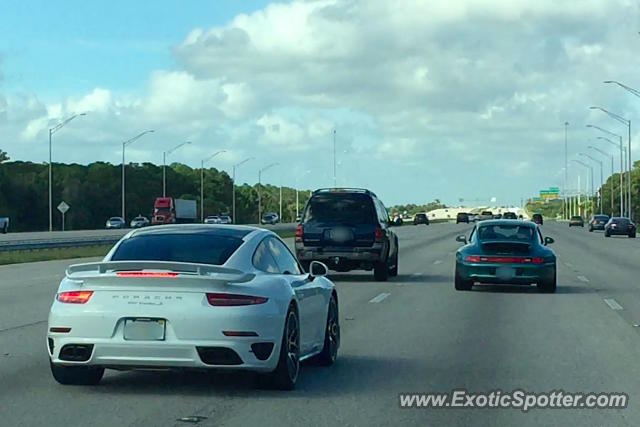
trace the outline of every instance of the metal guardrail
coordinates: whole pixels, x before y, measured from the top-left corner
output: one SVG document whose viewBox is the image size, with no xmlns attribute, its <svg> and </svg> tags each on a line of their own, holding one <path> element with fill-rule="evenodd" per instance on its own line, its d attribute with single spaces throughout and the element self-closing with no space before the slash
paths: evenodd
<svg viewBox="0 0 640 427">
<path fill-rule="evenodd" d="M 61 236 L 60 233 L 55 233 L 55 237 L 47 238 L 38 237 L 21 239 L 15 238 L 16 234 L 13 234 L 11 240 L 0 240 L 0 252 L 28 250 L 53 249 L 58 248 L 81 247 L 104 245 L 113 245 L 123 237 L 131 229 L 124 229 L 121 233 L 105 235 L 91 235 L 92 230 L 87 230 L 85 235 L 80 236 L 76 235 L 65 236 Z M 275 232 L 295 231 L 295 224 L 291 223 L 286 224 L 279 224 L 272 226 L 260 226 L 263 228 L 269 229 Z M 102 231 L 104 230 L 93 230 L 93 232 Z"/>
</svg>

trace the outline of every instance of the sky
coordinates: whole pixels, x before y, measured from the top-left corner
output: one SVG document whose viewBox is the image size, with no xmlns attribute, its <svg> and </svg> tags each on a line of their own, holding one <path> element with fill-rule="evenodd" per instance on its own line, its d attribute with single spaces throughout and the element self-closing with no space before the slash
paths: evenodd
<svg viewBox="0 0 640 427">
<path fill-rule="evenodd" d="M 607 136 L 585 125 L 594 124 L 626 137 L 626 127 L 589 106 L 600 106 L 632 120 L 632 160 L 640 159 L 639 99 L 605 80 L 615 80 L 640 90 L 640 2 L 636 0 L 451 0 L 447 1 L 319 0 L 279 2 L 221 0 L 177 1 L 29 1 L 4 3 L 0 19 L 0 147 L 14 160 L 48 162 L 48 129 L 74 114 L 86 112 L 53 135 L 53 162 L 86 164 L 95 161 L 121 163 L 122 142 L 146 130 L 154 130 L 126 148 L 126 162 L 162 163 L 163 153 L 187 140 L 192 142 L 169 154 L 168 161 L 200 167 L 201 161 L 217 151 L 226 150 L 206 164 L 230 172 L 242 159 L 253 158 L 237 169 L 237 182 L 256 183 L 259 169 L 277 161 L 278 165 L 263 173 L 263 182 L 311 189 L 333 186 L 333 133 L 335 128 L 336 185 L 373 189 L 386 204 L 425 203 L 437 198 L 449 204 L 486 205 L 494 196 L 499 204 L 516 204 L 550 186 L 564 187 L 564 122 L 568 125 L 568 190 L 576 190 L 579 176 L 583 192 L 588 170 L 573 159 L 594 165 L 595 185 L 599 184 L 599 163 L 578 153 L 584 153 L 603 161 L 605 179 L 610 173 L 610 159 L 587 147 L 591 144 L 615 156 L 618 172 L 618 149 L 597 136 Z"/>
</svg>

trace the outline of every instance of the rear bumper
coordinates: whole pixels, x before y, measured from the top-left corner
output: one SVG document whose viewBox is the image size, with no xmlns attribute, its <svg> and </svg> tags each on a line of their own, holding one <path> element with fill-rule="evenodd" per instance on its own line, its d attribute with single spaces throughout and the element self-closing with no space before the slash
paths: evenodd
<svg viewBox="0 0 640 427">
<path fill-rule="evenodd" d="M 316 261 L 320 261 L 324 263 L 331 269 L 337 271 L 345 271 L 361 269 L 368 270 L 372 269 L 374 263 L 381 261 L 386 261 L 386 245 L 381 243 L 377 243 L 370 247 L 353 247 L 349 248 L 321 247 L 304 246 L 296 242 L 296 255 L 299 261 L 305 262 Z"/>
<path fill-rule="evenodd" d="M 605 230 L 607 231 L 609 235 L 620 235 L 627 236 L 631 234 L 635 234 L 636 232 L 636 230 L 624 230 L 608 229 L 610 230 Z"/>
<path fill-rule="evenodd" d="M 460 278 L 464 280 L 472 280 L 476 282 L 494 284 L 521 284 L 525 285 L 553 280 L 556 274 L 556 263 L 550 263 L 539 265 L 505 264 L 480 264 L 464 263 L 458 262 L 456 265 L 456 271 Z M 500 268 L 512 269 L 512 274 L 502 274 Z"/>
</svg>

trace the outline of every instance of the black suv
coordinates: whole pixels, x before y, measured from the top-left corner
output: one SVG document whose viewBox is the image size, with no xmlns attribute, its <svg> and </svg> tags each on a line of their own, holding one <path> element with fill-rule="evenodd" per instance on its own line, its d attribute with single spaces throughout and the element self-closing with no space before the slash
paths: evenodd
<svg viewBox="0 0 640 427">
<path fill-rule="evenodd" d="M 413 224 L 415 225 L 422 224 L 429 225 L 429 220 L 426 214 L 424 213 L 418 213 L 414 215 Z"/>
<path fill-rule="evenodd" d="M 469 223 L 469 214 L 467 213 L 461 212 L 456 215 L 456 224 L 463 222 L 465 223 Z"/>
<path fill-rule="evenodd" d="M 391 225 L 386 208 L 373 192 L 363 189 L 334 188 L 330 189 L 320 189 L 313 192 L 304 209 L 301 222 L 297 227 L 295 241 L 296 256 L 307 272 L 310 262 L 315 260 L 323 262 L 332 270 L 342 272 L 354 270 L 373 270 L 376 281 L 384 281 L 398 274 L 398 238 L 391 229 Z"/>
<path fill-rule="evenodd" d="M 518 219 L 517 215 L 513 212 L 507 211 L 509 212 L 505 212 L 502 217 L 504 219 Z"/>
<path fill-rule="evenodd" d="M 532 216 L 532 221 L 537 224 L 542 225 L 543 225 L 543 216 L 539 213 L 534 213 Z"/>
</svg>

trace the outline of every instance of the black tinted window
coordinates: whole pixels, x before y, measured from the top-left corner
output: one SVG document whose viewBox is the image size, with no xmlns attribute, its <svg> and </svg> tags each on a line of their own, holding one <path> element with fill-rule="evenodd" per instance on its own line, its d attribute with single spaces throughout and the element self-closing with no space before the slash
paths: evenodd
<svg viewBox="0 0 640 427">
<path fill-rule="evenodd" d="M 323 222 L 347 224 L 362 224 L 360 223 L 372 224 L 376 223 L 377 215 L 372 201 L 369 196 L 362 194 L 323 194 L 313 196 L 310 200 L 304 215 L 303 222 Z"/>
<path fill-rule="evenodd" d="M 253 257 L 253 265 L 259 270 L 270 273 L 279 273 L 279 268 L 267 245 L 267 241 L 263 240 L 259 245 L 256 250 Z"/>
<path fill-rule="evenodd" d="M 220 236 L 205 233 L 195 234 L 182 234 L 173 233 L 169 234 L 154 234 L 135 236 L 125 240 L 121 243 L 111 258 L 113 261 L 136 260 L 163 261 L 186 262 L 219 265 L 224 264 L 227 260 L 243 243 L 242 239 L 236 237 Z"/>
<path fill-rule="evenodd" d="M 533 227 L 522 225 L 515 225 L 497 224 L 495 225 L 487 225 L 478 228 L 478 239 L 482 241 L 485 240 L 504 240 L 527 241 L 533 241 L 536 233 Z"/>
<path fill-rule="evenodd" d="M 275 238 L 268 238 L 266 241 L 269 249 L 279 268 L 279 272 L 283 274 L 290 274 L 297 275 L 301 274 L 297 261 L 295 259 L 288 249 L 280 241 Z"/>
</svg>

